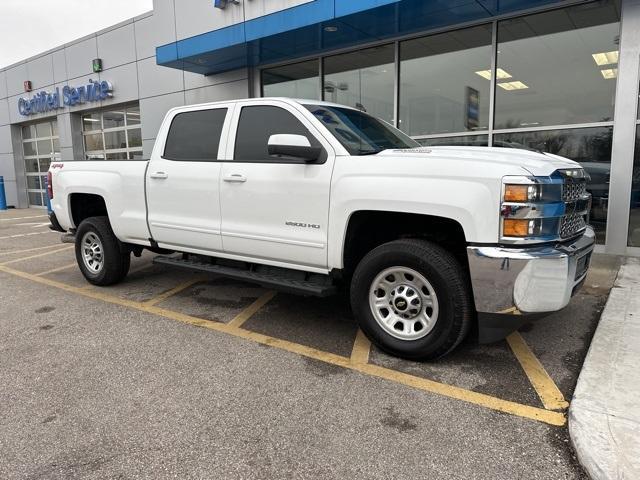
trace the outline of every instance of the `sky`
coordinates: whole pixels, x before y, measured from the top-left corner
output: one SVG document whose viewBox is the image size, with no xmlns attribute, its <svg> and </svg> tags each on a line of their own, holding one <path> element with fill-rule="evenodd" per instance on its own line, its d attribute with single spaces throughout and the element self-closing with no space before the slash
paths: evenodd
<svg viewBox="0 0 640 480">
<path fill-rule="evenodd" d="M 0 68 L 4 67 L 127 19 L 151 10 L 153 6 L 153 0 L 108 0 L 104 2 L 85 0 L 0 0 Z"/>
</svg>

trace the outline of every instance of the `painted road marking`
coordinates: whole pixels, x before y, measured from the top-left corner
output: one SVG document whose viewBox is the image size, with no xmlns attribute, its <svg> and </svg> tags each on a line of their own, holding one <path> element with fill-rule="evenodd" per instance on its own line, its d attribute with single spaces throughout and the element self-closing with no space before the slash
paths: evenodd
<svg viewBox="0 0 640 480">
<path fill-rule="evenodd" d="M 59 267 L 48 270 L 36 274 L 34 275 L 41 276 L 47 275 L 49 274 L 68 269 L 77 266 L 77 262 L 73 262 L 73 263 Z"/>
<path fill-rule="evenodd" d="M 0 271 L 38 283 L 87 297 L 153 314 L 184 323 L 209 329 L 293 353 L 408 386 L 424 391 L 456 399 L 493 410 L 558 426 L 566 424 L 566 418 L 563 413 L 513 402 L 488 395 L 414 376 L 371 364 L 352 363 L 350 358 L 319 350 L 314 348 L 239 328 L 231 324 L 216 322 L 142 303 L 106 294 L 96 288 L 88 290 L 0 265 Z M 243 322 L 259 309 L 255 307 L 260 298 L 236 317 Z M 266 293 L 260 299 L 266 298 Z"/>
<path fill-rule="evenodd" d="M 537 393 L 546 409 L 555 410 L 559 410 L 566 409 L 569 405 L 563 395 L 538 359 L 531 350 L 522 337 L 518 332 L 514 332 L 507 337 L 507 341 L 510 347 Z"/>
<path fill-rule="evenodd" d="M 353 364 L 367 364 L 369 361 L 369 357 L 370 353 L 371 343 L 369 340 L 359 328 L 353 345 L 350 361 Z"/>
<path fill-rule="evenodd" d="M 57 233 L 59 234 L 61 232 L 55 232 L 51 230 L 45 230 L 47 231 L 39 232 L 35 232 L 23 234 L 18 234 L 0 237 L 0 240 L 4 239 L 17 238 L 29 236 L 45 234 L 46 233 Z"/>
<path fill-rule="evenodd" d="M 21 220 L 25 219 L 42 218 L 48 218 L 48 216 L 46 215 L 39 215 L 35 216 L 18 217 L 0 218 L 0 221 L 6 221 Z"/>
<path fill-rule="evenodd" d="M 179 285 L 171 289 L 166 291 L 151 299 L 144 302 L 143 303 L 147 305 L 155 305 L 180 292 L 204 280 L 204 277 L 197 277 L 197 278 L 190 280 Z"/>
<path fill-rule="evenodd" d="M 74 246 L 66 246 L 55 250 L 49 251 L 42 253 L 16 259 L 5 262 L 0 265 L 7 265 L 24 261 L 45 256 L 74 248 Z"/>
<path fill-rule="evenodd" d="M 275 297 L 276 293 L 275 291 L 268 291 L 256 300 L 244 310 L 228 323 L 229 327 L 236 328 L 240 327 L 252 316 L 271 300 Z"/>
<path fill-rule="evenodd" d="M 23 253 L 42 250 L 56 247 L 60 247 L 60 243 L 56 243 L 51 245 L 26 249 L 13 251 L 2 251 L 1 250 L 0 255 L 7 255 Z"/>
</svg>

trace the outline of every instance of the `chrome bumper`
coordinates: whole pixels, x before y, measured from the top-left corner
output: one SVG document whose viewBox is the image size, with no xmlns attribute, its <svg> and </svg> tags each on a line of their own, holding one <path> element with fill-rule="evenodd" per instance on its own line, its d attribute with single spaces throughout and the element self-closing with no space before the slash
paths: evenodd
<svg viewBox="0 0 640 480">
<path fill-rule="evenodd" d="M 476 308 L 479 313 L 512 313 L 519 314 L 553 312 L 565 307 L 586 276 L 595 242 L 595 232 L 588 226 L 584 234 L 570 244 L 523 248 L 476 246 L 469 246 L 467 250 L 470 273 Z"/>
</svg>

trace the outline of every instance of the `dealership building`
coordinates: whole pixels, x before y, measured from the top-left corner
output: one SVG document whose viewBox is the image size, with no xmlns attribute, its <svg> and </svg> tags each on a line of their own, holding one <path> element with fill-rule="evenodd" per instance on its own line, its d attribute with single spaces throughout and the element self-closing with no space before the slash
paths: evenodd
<svg viewBox="0 0 640 480">
<path fill-rule="evenodd" d="M 4 176 L 7 203 L 17 208 L 45 206 L 45 174 L 52 160 L 143 160 L 149 158 L 163 115 L 173 106 L 258 96 L 285 96 L 328 100 L 360 108 L 398 127 L 424 145 L 466 145 L 537 149 L 580 161 L 591 177 L 589 188 L 593 196 L 591 220 L 597 231 L 600 252 L 640 255 L 640 121 L 638 105 L 640 61 L 640 0 L 557 1 L 539 0 L 154 0 L 154 10 L 0 70 L 0 175 Z"/>
</svg>

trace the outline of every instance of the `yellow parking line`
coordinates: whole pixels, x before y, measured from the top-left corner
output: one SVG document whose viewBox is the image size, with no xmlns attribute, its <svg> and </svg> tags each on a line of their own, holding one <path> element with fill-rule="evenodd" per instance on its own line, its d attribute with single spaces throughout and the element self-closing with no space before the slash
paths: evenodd
<svg viewBox="0 0 640 480">
<path fill-rule="evenodd" d="M 48 270 L 36 274 L 34 275 L 41 276 L 47 275 L 49 274 L 68 269 L 77 266 L 77 262 L 74 262 L 69 264 L 59 267 Z"/>
<path fill-rule="evenodd" d="M 352 363 L 350 358 L 318 350 L 314 348 L 242 329 L 230 324 L 215 322 L 139 302 L 108 295 L 99 290 L 88 290 L 0 265 L 0 271 L 42 284 L 87 297 L 153 314 L 184 323 L 209 329 L 283 350 L 356 371 L 365 374 L 381 378 L 428 392 L 437 394 L 494 410 L 562 427 L 567 421 L 563 413 L 517 403 L 488 395 L 414 376 L 371 364 Z M 256 312 L 256 301 L 244 311 L 246 312 Z"/>
<path fill-rule="evenodd" d="M 371 344 L 369 340 L 359 328 L 353 345 L 350 361 L 353 364 L 368 364 L 369 359 Z"/>
<path fill-rule="evenodd" d="M 7 265 L 24 261 L 49 255 L 56 253 L 74 248 L 74 246 L 66 246 L 64 247 L 59 249 L 38 254 L 20 258 L 8 261 L 1 264 L 0 265 Z"/>
<path fill-rule="evenodd" d="M 233 319 L 228 323 L 228 326 L 238 328 L 242 326 L 246 321 L 258 311 L 276 295 L 276 291 L 268 291 L 256 300 Z"/>
<path fill-rule="evenodd" d="M 204 280 L 204 277 L 198 276 L 171 289 L 166 291 L 151 299 L 144 302 L 142 302 L 146 305 L 155 305 L 180 292 Z"/>
<path fill-rule="evenodd" d="M 60 246 L 60 242 L 52 245 L 40 247 L 31 248 L 22 250 L 10 251 L 4 251 L 0 252 L 0 255 L 9 255 L 14 254 L 25 253 L 35 251 L 43 250 Z"/>
<path fill-rule="evenodd" d="M 517 331 L 507 337 L 507 341 L 510 347 L 537 393 L 545 408 L 553 410 L 557 410 L 566 409 L 569 405 L 555 383 L 551 378 L 543 366 L 525 342 L 521 335 Z"/>
</svg>

